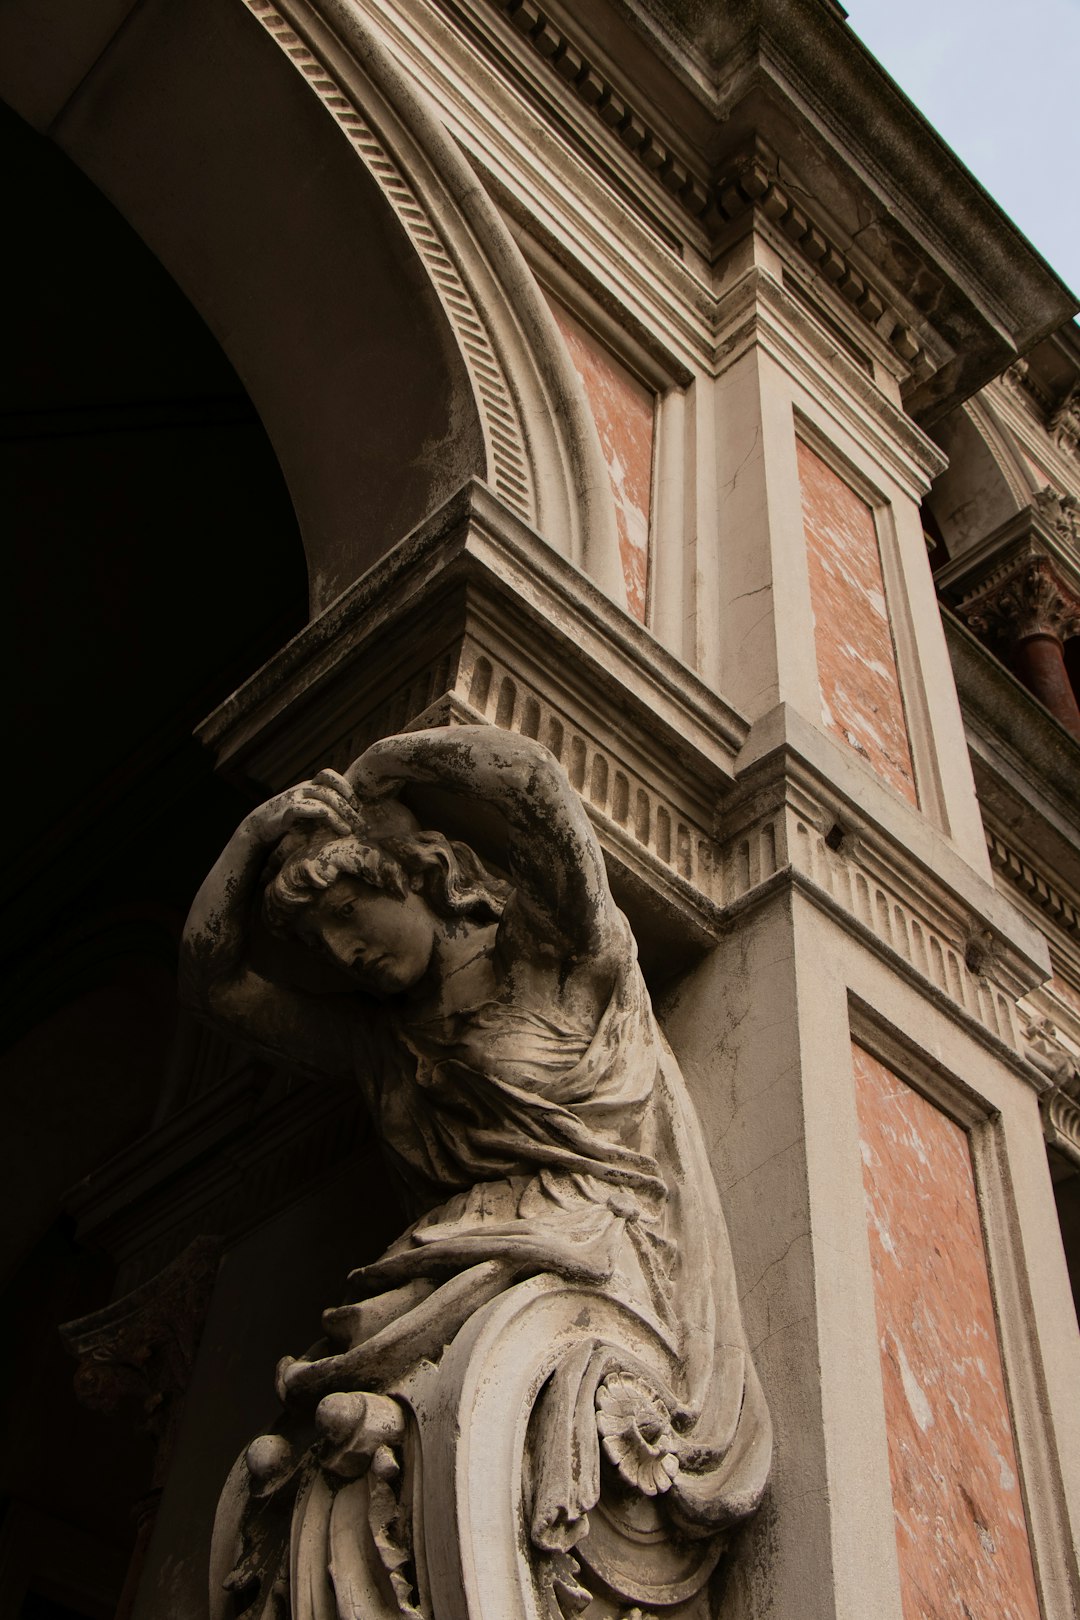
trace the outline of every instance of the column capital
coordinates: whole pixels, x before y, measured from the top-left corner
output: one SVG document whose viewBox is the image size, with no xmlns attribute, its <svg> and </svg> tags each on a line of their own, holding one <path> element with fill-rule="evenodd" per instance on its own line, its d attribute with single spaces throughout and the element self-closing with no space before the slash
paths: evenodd
<svg viewBox="0 0 1080 1620">
<path fill-rule="evenodd" d="M 1032 539 L 1020 554 L 1015 554 L 993 571 L 959 601 L 956 612 L 976 634 L 998 636 L 1012 643 L 1037 635 L 1050 636 L 1061 642 L 1080 632 L 1080 591 L 1061 566 Z M 1062 521 L 1076 521 L 1070 510 Z M 1055 497 L 1055 501 L 1060 507 L 1066 498 Z"/>
</svg>

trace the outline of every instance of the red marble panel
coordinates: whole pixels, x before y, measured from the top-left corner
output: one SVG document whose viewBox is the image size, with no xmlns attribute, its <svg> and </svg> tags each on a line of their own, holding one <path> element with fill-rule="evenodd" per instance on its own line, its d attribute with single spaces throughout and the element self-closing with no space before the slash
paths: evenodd
<svg viewBox="0 0 1080 1620">
<path fill-rule="evenodd" d="M 560 305 L 551 300 L 551 308 L 585 388 L 594 415 L 613 490 L 621 556 L 630 612 L 644 624 L 646 618 L 655 395 Z"/>
<path fill-rule="evenodd" d="M 798 457 L 822 707 L 826 726 L 871 764 L 874 770 L 912 803 L 917 803 L 911 752 L 887 610 L 876 529 L 871 507 L 808 446 L 799 440 Z"/>
<path fill-rule="evenodd" d="M 852 1047 L 885 1400 L 904 1620 L 1040 1620 L 968 1139 L 963 1130 L 865 1050 Z"/>
</svg>

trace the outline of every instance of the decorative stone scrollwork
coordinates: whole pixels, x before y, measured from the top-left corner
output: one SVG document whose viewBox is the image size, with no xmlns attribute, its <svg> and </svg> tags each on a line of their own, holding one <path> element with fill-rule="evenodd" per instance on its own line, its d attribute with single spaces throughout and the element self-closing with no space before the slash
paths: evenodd
<svg viewBox="0 0 1080 1620">
<path fill-rule="evenodd" d="M 1046 1140 L 1067 1158 L 1080 1166 L 1080 1066 L 1075 1055 L 1065 1048 L 1053 1023 L 1045 1018 L 1029 1022 L 1025 1032 L 1028 1057 L 1052 1084 L 1039 1100 Z"/>
<path fill-rule="evenodd" d="M 1080 389 L 1072 388 L 1048 416 L 1046 426 L 1053 440 L 1060 448 L 1075 454 L 1080 446 Z"/>
<path fill-rule="evenodd" d="M 1048 484 L 1038 491 L 1034 498 L 1036 506 L 1043 517 L 1050 522 L 1058 534 L 1064 539 L 1074 542 L 1080 539 L 1080 504 L 1074 496 L 1060 492 Z"/>
<path fill-rule="evenodd" d="M 1002 636 L 1011 641 L 1038 635 L 1046 635 L 1063 640 L 1080 632 L 1080 599 L 1050 557 L 1036 553 L 1023 556 L 1015 565 L 1001 571 L 960 603 L 958 611 L 976 633 Z"/>
<path fill-rule="evenodd" d="M 1080 591 L 1065 569 L 1034 539 L 1015 557 L 996 569 L 959 603 L 957 611 L 976 634 L 988 636 L 1008 648 L 1011 662 L 1021 680 L 1065 727 L 1080 738 L 1080 709 L 1064 662 L 1064 642 L 1080 633 Z M 1036 507 L 1043 521 L 1072 543 L 1080 532 L 1075 500 L 1048 487 L 1035 495 Z"/>
<path fill-rule="evenodd" d="M 214 1532 L 212 1616 L 314 1620 L 564 1620 L 571 1615 L 702 1617 L 711 1613 L 710 1584 L 732 1529 L 758 1506 L 772 1454 L 769 1418 L 745 1343 L 724 1227 L 703 1145 L 678 1067 L 655 1022 L 627 924 L 612 902 L 599 849 L 578 796 L 546 748 L 487 726 L 465 726 L 384 739 L 339 777 L 331 770 L 267 803 L 243 823 L 196 899 L 186 937 L 186 985 L 195 1006 L 252 1040 L 328 1073 L 355 1073 L 414 1220 L 383 1256 L 352 1273 L 345 1302 L 324 1312 L 322 1340 L 277 1368 L 282 1418 L 241 1455 L 225 1487 Z M 509 883 L 489 872 L 472 850 L 420 827 L 396 795 L 405 784 L 427 784 L 499 810 L 509 828 Z"/>
</svg>

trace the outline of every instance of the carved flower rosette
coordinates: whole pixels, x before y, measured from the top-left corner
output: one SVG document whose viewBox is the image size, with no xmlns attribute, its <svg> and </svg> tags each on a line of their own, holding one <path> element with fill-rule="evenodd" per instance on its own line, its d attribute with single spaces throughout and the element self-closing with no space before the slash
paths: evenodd
<svg viewBox="0 0 1080 1620">
<path fill-rule="evenodd" d="M 650 1497 L 667 1492 L 679 1471 L 678 1443 L 671 1426 L 671 1417 L 664 1402 L 642 1379 L 626 1374 L 612 1374 L 598 1388 L 596 1398 L 598 1432 L 601 1437 L 604 1454 L 628 1487 Z"/>
</svg>

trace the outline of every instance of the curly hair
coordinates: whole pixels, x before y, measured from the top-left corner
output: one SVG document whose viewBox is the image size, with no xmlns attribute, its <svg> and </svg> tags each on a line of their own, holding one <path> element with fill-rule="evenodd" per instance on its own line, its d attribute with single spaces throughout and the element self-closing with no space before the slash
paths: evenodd
<svg viewBox="0 0 1080 1620">
<path fill-rule="evenodd" d="M 305 909 L 340 876 L 352 876 L 378 890 L 403 898 L 410 890 L 420 892 L 435 913 L 446 918 L 465 917 L 485 924 L 500 919 L 510 892 L 510 886 L 490 873 L 470 847 L 434 831 L 409 832 L 370 842 L 356 835 L 341 837 L 325 829 L 295 829 L 284 836 L 267 865 L 262 898 L 263 915 L 272 933 L 292 934 Z"/>
</svg>

